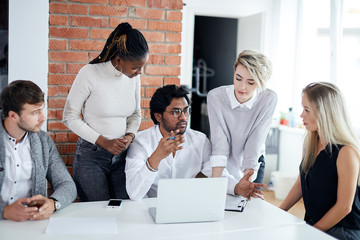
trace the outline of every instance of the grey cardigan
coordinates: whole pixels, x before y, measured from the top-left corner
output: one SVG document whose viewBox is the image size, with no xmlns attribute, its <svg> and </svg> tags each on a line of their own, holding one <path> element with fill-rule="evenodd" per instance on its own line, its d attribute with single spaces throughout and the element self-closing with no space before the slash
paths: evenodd
<svg viewBox="0 0 360 240">
<path fill-rule="evenodd" d="M 65 207 L 75 200 L 77 194 L 74 182 L 56 148 L 55 144 L 47 133 L 43 131 L 36 133 L 29 133 L 29 137 L 31 149 L 31 156 L 33 164 L 32 175 L 32 184 L 31 195 L 33 196 L 39 194 L 47 196 L 47 179 L 54 190 L 53 194 L 51 196 L 59 201 L 61 205 L 61 208 Z M 5 166 L 6 151 L 5 146 L 5 139 L 6 133 L 1 122 L 0 125 L 0 192 L 2 187 L 6 170 L 4 166 Z M 5 207 L 5 203 L 0 201 L 0 219 L 2 219 L 3 211 Z"/>
</svg>

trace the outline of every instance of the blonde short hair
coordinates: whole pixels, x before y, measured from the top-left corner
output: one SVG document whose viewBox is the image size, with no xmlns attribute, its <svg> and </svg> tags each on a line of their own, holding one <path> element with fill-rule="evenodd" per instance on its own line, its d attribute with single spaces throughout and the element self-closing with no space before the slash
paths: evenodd
<svg viewBox="0 0 360 240">
<path fill-rule="evenodd" d="M 270 60 L 264 55 L 263 54 L 256 51 L 250 50 L 244 50 L 244 51 L 240 53 L 236 61 L 234 66 L 235 70 L 239 64 L 241 64 L 246 67 L 250 74 L 261 90 L 263 90 L 266 88 L 266 84 L 269 79 L 270 79 L 272 72 L 272 65 Z"/>
</svg>

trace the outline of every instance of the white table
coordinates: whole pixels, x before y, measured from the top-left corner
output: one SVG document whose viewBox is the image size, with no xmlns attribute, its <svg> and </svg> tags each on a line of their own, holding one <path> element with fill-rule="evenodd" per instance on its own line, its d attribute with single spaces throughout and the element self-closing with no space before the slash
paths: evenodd
<svg viewBox="0 0 360 240">
<path fill-rule="evenodd" d="M 207 233 L 196 235 L 188 236 L 184 239 L 182 236 L 171 238 L 171 240 L 179 240 L 183 239 L 190 240 L 217 240 L 221 239 L 244 240 L 304 240 L 311 240 L 315 239 L 317 240 L 321 240 L 336 239 L 304 223 L 300 224 L 295 224 L 284 226 L 274 227 L 268 228 L 264 228 L 245 230 L 233 231 L 217 233 Z"/>
<path fill-rule="evenodd" d="M 307 225 L 301 219 L 297 218 L 262 200 L 256 199 L 252 199 L 247 205 L 244 212 L 225 212 L 224 220 L 219 222 L 170 224 L 156 224 L 148 212 L 148 208 L 156 205 L 156 199 L 145 199 L 141 201 L 135 201 L 125 200 L 120 210 L 106 208 L 107 202 L 74 203 L 51 216 L 57 218 L 63 217 L 74 218 L 115 217 L 117 222 L 118 234 L 108 235 L 50 235 L 44 233 L 49 220 L 37 221 L 15 222 L 4 220 L 0 220 L 0 238 L 3 240 L 15 240 L 34 239 L 38 240 L 47 239 L 61 239 L 72 240 L 87 239 L 91 240 L 100 239 L 118 240 L 131 239 L 131 240 L 156 239 L 231 239 L 248 236 L 254 239 L 332 239 L 331 237 Z"/>
</svg>

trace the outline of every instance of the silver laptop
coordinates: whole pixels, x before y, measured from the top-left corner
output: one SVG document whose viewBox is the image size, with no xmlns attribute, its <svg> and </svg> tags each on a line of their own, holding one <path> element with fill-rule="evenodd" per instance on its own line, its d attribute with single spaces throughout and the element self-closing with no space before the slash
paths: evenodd
<svg viewBox="0 0 360 240">
<path fill-rule="evenodd" d="M 180 223 L 195 222 L 218 221 L 223 219 L 226 199 L 227 183 L 227 178 L 190 178 L 188 179 L 161 179 L 158 183 L 157 208 L 149 208 L 149 212 L 153 217 L 156 223 Z"/>
</svg>

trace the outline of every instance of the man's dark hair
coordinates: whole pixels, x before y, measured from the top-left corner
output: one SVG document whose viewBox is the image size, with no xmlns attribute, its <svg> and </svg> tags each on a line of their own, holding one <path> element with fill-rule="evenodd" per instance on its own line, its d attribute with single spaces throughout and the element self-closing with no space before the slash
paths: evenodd
<svg viewBox="0 0 360 240">
<path fill-rule="evenodd" d="M 30 81 L 22 80 L 18 80 L 12 82 L 2 90 L 0 98 L 0 105 L 2 112 L 2 118 L 8 117 L 9 111 L 15 111 L 19 116 L 24 104 L 28 103 L 29 104 L 36 104 L 44 102 L 44 94 L 40 88 L 34 83 Z"/>
<path fill-rule="evenodd" d="M 188 93 L 186 90 L 181 87 L 179 87 L 175 85 L 165 85 L 165 86 L 158 88 L 153 95 L 150 101 L 150 109 L 151 119 L 153 120 L 154 124 L 158 124 L 159 123 L 156 119 L 154 114 L 159 113 L 163 114 L 163 113 L 166 109 L 167 106 L 169 106 L 173 98 L 185 98 L 188 104 L 189 105 L 190 105 L 190 101 L 187 95 Z"/>
</svg>

